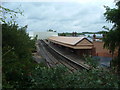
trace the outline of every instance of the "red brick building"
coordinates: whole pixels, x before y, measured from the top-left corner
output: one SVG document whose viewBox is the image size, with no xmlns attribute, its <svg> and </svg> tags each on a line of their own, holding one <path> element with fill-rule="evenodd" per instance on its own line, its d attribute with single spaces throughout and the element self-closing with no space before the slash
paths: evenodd
<svg viewBox="0 0 120 90">
<path fill-rule="evenodd" d="M 104 48 L 103 49 L 104 43 L 105 42 L 99 41 L 93 41 L 94 49 L 95 49 L 93 53 L 93 55 L 98 56 L 108 57 L 112 57 L 112 55 L 110 51 L 108 49 Z M 114 57 L 117 56 L 117 50 L 114 54 Z"/>
</svg>

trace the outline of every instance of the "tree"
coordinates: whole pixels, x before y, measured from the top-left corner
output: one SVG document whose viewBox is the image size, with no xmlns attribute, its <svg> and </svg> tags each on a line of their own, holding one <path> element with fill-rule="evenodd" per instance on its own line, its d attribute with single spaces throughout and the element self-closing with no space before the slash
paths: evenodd
<svg viewBox="0 0 120 90">
<path fill-rule="evenodd" d="M 15 21 L 17 17 L 17 14 L 23 15 L 23 11 L 21 11 L 18 7 L 16 10 L 12 10 L 4 7 L 0 5 L 0 14 L 1 12 L 0 18 L 0 22 L 10 24 L 16 23 L 16 21 Z M 9 18 L 9 19 L 8 20 L 8 18 Z"/>
<path fill-rule="evenodd" d="M 35 46 L 35 39 L 31 40 L 28 34 L 26 33 L 27 25 L 23 27 L 19 27 L 19 26 L 14 20 L 9 17 L 5 17 L 8 18 L 10 18 L 8 22 L 6 20 L 3 16 L 1 19 L 2 25 L 2 78 L 3 76 L 2 81 L 3 81 L 2 84 L 3 88 L 17 88 L 24 87 L 22 88 L 28 87 L 31 85 L 29 76 L 31 71 L 35 68 L 36 64 L 34 62 L 32 58 L 32 51 L 34 50 Z M 8 15 L 12 16 L 11 15 L 19 13 L 20 12 L 17 12 L 7 9 L 3 7 L 2 6 L 2 10 L 3 8 L 5 13 L 12 13 Z"/>
<path fill-rule="evenodd" d="M 106 21 L 107 21 L 114 24 L 112 28 L 107 30 L 109 31 L 106 33 L 104 38 L 103 39 L 104 43 L 104 47 L 107 48 L 114 54 L 114 51 L 117 50 L 118 50 L 118 54 L 117 59 L 116 59 L 112 62 L 117 62 L 112 64 L 114 65 L 112 66 L 115 66 L 118 73 L 119 70 L 120 72 L 120 64 L 119 66 L 120 60 L 119 61 L 120 57 L 120 2 L 119 0 L 116 4 L 117 7 L 112 9 L 109 7 L 108 6 L 104 6 L 106 9 L 106 13 L 105 11 L 104 15 L 106 19 Z"/>
<path fill-rule="evenodd" d="M 32 57 L 32 51 L 34 50 L 34 46 L 35 42 L 32 40 L 30 40 L 30 38 L 26 32 L 26 27 L 18 28 L 19 26 L 15 24 L 13 25 L 3 24 L 2 27 L 3 27 L 2 30 L 2 36 L 3 40 L 2 42 L 2 46 L 3 50 L 2 48 L 3 53 L 2 57 L 3 71 L 4 78 L 3 80 L 6 80 L 4 81 L 3 81 L 3 85 L 4 87 L 9 84 L 10 86 L 17 87 L 15 88 L 22 86 L 20 87 L 25 87 L 30 85 L 29 77 L 29 73 L 31 72 L 34 67 L 34 63 Z M 5 81 L 6 81 L 6 85 L 5 82 Z M 17 81 L 17 85 L 16 83 Z"/>
</svg>

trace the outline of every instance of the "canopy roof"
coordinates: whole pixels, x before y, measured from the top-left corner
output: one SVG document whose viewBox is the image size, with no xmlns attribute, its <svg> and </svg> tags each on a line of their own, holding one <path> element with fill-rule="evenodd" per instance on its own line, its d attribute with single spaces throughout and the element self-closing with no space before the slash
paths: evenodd
<svg viewBox="0 0 120 90">
<path fill-rule="evenodd" d="M 91 41 L 84 37 L 73 37 L 59 36 L 51 36 L 53 37 L 49 37 L 48 39 L 54 41 L 61 43 L 62 43 L 70 45 L 76 45 L 77 44 L 84 39 L 86 39 L 86 40 L 90 42 L 88 43 L 93 43 Z"/>
</svg>

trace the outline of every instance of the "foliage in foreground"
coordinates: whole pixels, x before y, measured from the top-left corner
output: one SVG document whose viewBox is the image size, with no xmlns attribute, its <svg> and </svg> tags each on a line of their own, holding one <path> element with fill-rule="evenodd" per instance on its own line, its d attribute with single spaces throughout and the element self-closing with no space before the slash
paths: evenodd
<svg viewBox="0 0 120 90">
<path fill-rule="evenodd" d="M 31 71 L 32 70 L 33 70 L 36 64 L 34 62 L 32 58 L 32 52 L 35 48 L 35 42 L 34 38 L 32 41 L 26 32 L 26 28 L 28 27 L 21 27 L 21 28 L 16 24 L 11 24 L 13 25 L 7 24 L 2 24 L 2 71 L 3 87 L 8 87 L 8 88 L 12 87 L 16 88 L 20 86 L 22 87 L 26 87 L 30 85 L 29 81 L 30 81 L 28 76 Z"/>
<path fill-rule="evenodd" d="M 7 84 L 7 86 L 4 85 L 4 88 L 118 88 L 119 86 L 119 82 L 120 82 L 117 76 L 111 73 L 112 72 L 105 71 L 101 69 L 101 70 L 96 69 L 88 71 L 84 70 L 85 71 L 82 71 L 78 72 L 80 71 L 73 73 L 69 73 L 67 69 L 65 67 L 61 66 L 55 67 L 57 68 L 52 68 L 42 67 L 38 65 L 30 74 L 25 76 L 26 75 L 21 75 L 19 76 L 23 77 L 24 81 L 23 80 L 20 84 L 19 81 L 14 81 L 14 79 L 13 78 L 12 83 Z M 24 77 L 28 78 L 29 82 L 25 82 L 28 80 L 25 81 Z M 16 78 L 19 79 L 21 78 Z"/>
<path fill-rule="evenodd" d="M 113 23 L 113 25 L 111 29 L 108 29 L 108 32 L 106 33 L 104 38 L 103 39 L 104 43 L 104 47 L 110 50 L 112 54 L 113 55 L 116 50 L 118 54 L 117 59 L 111 60 L 115 63 L 112 64 L 112 67 L 115 67 L 115 72 L 116 70 L 119 75 L 120 73 L 120 63 L 119 65 L 120 59 L 120 1 L 118 0 L 119 1 L 116 0 L 117 4 L 116 2 L 116 8 L 112 8 L 112 9 L 107 6 L 105 6 L 106 10 L 106 13 L 105 11 L 104 15 L 106 19 L 106 21 L 111 22 L 109 23 Z"/>
<path fill-rule="evenodd" d="M 97 68 L 99 65 L 99 61 L 100 59 L 96 57 L 96 59 L 94 56 L 94 58 L 91 56 L 84 55 L 83 60 L 85 60 L 85 63 L 94 68 Z"/>
<path fill-rule="evenodd" d="M 55 68 L 37 67 L 35 70 L 31 75 L 31 82 L 33 83 L 31 88 L 118 88 L 118 77 L 110 72 L 102 70 L 102 69 L 100 70 L 96 69 L 88 71 L 84 70 L 79 72 L 80 71 L 73 73 L 68 73 L 67 69 L 65 67 L 61 66 Z"/>
</svg>

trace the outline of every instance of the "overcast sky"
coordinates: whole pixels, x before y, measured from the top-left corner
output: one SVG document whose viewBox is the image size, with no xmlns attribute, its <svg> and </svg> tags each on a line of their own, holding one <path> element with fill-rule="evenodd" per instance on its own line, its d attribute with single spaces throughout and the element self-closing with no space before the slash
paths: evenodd
<svg viewBox="0 0 120 90">
<path fill-rule="evenodd" d="M 105 18 L 103 14 L 105 12 L 105 8 L 102 6 L 104 5 L 108 6 L 112 8 L 115 5 L 114 0 L 77 0 L 77 2 L 52 2 L 54 1 L 48 2 L 7 2 L 3 3 L 3 6 L 10 9 L 14 9 L 19 7 L 22 10 L 24 10 L 24 16 L 19 16 L 19 18 L 17 20 L 18 24 L 21 26 L 29 25 L 28 26 L 27 32 L 42 31 L 47 31 L 48 29 L 52 29 L 57 31 L 58 32 L 74 32 L 72 31 L 81 32 L 87 32 L 87 31 L 91 32 L 95 32 L 103 30 L 105 30 L 101 28 L 104 26 L 108 26 L 109 27 L 112 25 L 105 21 Z"/>
</svg>

